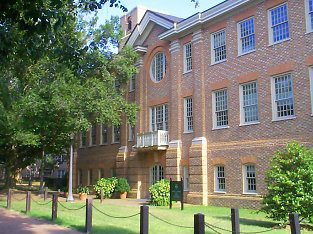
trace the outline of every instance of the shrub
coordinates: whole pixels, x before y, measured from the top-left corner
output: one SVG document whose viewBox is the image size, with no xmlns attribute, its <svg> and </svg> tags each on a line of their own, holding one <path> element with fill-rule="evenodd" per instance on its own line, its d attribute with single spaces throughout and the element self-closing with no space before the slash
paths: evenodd
<svg viewBox="0 0 313 234">
<path fill-rule="evenodd" d="M 111 177 L 113 178 L 102 178 L 97 181 L 96 185 L 94 185 L 94 188 L 96 192 L 96 194 L 98 198 L 100 197 L 101 189 L 103 190 L 104 198 L 111 198 L 112 195 L 116 187 L 118 181 L 116 177 Z"/>
<path fill-rule="evenodd" d="M 90 193 L 90 189 L 86 186 L 79 186 L 77 189 L 77 193 L 84 193 L 89 194 Z"/>
<path fill-rule="evenodd" d="M 306 148 L 298 143 L 294 142 L 287 145 L 283 151 L 277 152 L 271 161 L 271 169 L 266 174 L 266 181 L 268 188 L 268 194 L 264 197 L 261 210 L 267 213 L 268 217 L 274 219 L 272 220 L 287 222 L 288 220 L 288 214 L 292 212 L 298 213 L 301 219 L 306 219 L 310 220 L 313 216 L 313 151 Z"/>
<path fill-rule="evenodd" d="M 153 185 L 149 188 L 149 191 L 151 195 L 151 205 L 158 206 L 165 206 L 169 205 L 170 199 L 170 181 L 168 180 L 163 179 Z"/>
<path fill-rule="evenodd" d="M 116 191 L 121 193 L 128 192 L 130 191 L 130 187 L 127 181 L 127 179 L 123 178 L 118 178 L 118 181 L 115 189 Z"/>
</svg>

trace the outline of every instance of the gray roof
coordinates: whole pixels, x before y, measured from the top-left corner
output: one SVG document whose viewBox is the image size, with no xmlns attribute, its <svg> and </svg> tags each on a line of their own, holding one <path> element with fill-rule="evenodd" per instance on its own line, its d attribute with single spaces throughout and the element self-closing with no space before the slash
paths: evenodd
<svg viewBox="0 0 313 234">
<path fill-rule="evenodd" d="M 176 23 L 181 21 L 185 18 L 180 18 L 175 16 L 169 15 L 155 11 L 150 10 L 146 10 L 149 11 L 161 17 Z"/>
</svg>

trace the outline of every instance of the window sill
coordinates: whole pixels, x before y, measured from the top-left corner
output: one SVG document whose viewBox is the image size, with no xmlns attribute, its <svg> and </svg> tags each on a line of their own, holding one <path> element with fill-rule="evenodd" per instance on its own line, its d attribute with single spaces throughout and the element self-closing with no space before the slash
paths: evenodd
<svg viewBox="0 0 313 234">
<path fill-rule="evenodd" d="M 129 138 L 128 142 L 133 142 L 134 140 L 135 139 L 131 139 L 131 141 Z"/>
<path fill-rule="evenodd" d="M 226 194 L 226 192 L 224 191 L 214 191 L 214 193 L 219 194 Z"/>
<path fill-rule="evenodd" d="M 255 192 L 244 192 L 241 194 L 246 195 L 251 195 L 255 196 L 259 195 Z"/>
<path fill-rule="evenodd" d="M 280 118 L 276 119 L 272 119 L 272 122 L 275 122 L 288 120 L 292 120 L 296 118 L 296 116 L 292 116 L 288 117 Z"/>
<path fill-rule="evenodd" d="M 190 71 L 184 71 L 183 74 L 184 75 L 188 74 L 192 72 L 192 70 L 188 70 Z"/>
<path fill-rule="evenodd" d="M 260 122 L 252 122 L 250 123 L 243 123 L 238 126 L 247 126 L 260 124 Z"/>
<path fill-rule="evenodd" d="M 135 89 L 133 90 L 129 90 L 129 93 L 131 93 L 135 91 Z"/>
<path fill-rule="evenodd" d="M 184 192 L 189 192 L 189 189 L 184 189 L 183 193 Z"/>
<path fill-rule="evenodd" d="M 239 54 L 238 55 L 237 57 L 239 57 L 250 54 L 256 52 L 256 49 L 252 50 L 251 51 Z"/>
<path fill-rule="evenodd" d="M 184 131 L 183 134 L 192 134 L 194 132 L 192 131 Z"/>
<path fill-rule="evenodd" d="M 227 59 L 226 59 L 216 62 L 211 63 L 211 66 L 219 64 L 227 61 Z"/>
<path fill-rule="evenodd" d="M 87 147 L 91 148 L 97 146 L 95 145 L 90 145 Z"/>
<path fill-rule="evenodd" d="M 313 33 L 313 29 L 312 31 L 308 31 L 304 34 L 307 35 Z"/>
<path fill-rule="evenodd" d="M 277 45 L 284 42 L 292 40 L 290 39 L 292 38 L 288 38 L 274 43 L 269 44 L 268 47 L 273 47 L 271 46 Z"/>
<path fill-rule="evenodd" d="M 107 143 L 102 143 L 104 144 L 100 144 L 100 146 L 107 146 L 109 144 Z"/>
<path fill-rule="evenodd" d="M 79 149 L 83 149 L 87 147 L 85 146 L 80 146 Z M 312 114 L 312 116 L 313 116 L 313 115 Z"/>
<path fill-rule="evenodd" d="M 212 131 L 217 130 L 225 129 L 229 129 L 229 126 L 225 126 L 221 127 L 216 127 L 212 128 Z"/>
<path fill-rule="evenodd" d="M 120 144 L 120 142 L 112 142 L 111 145 L 116 144 Z"/>
</svg>

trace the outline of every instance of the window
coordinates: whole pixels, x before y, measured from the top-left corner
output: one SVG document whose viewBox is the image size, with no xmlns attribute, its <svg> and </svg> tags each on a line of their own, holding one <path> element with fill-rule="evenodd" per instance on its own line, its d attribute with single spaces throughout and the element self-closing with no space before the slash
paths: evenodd
<svg viewBox="0 0 313 234">
<path fill-rule="evenodd" d="M 78 185 L 82 185 L 83 177 L 82 169 L 78 169 L 78 175 L 77 180 L 78 178 Z"/>
<path fill-rule="evenodd" d="M 134 139 L 134 134 L 135 130 L 134 132 L 134 126 L 131 126 L 129 123 L 128 128 L 129 128 L 128 135 L 128 139 L 129 141 L 133 141 Z"/>
<path fill-rule="evenodd" d="M 253 17 L 251 18 L 246 20 L 239 23 L 238 26 L 238 39 L 239 39 L 238 43 L 238 47 L 239 55 L 245 54 L 247 53 L 255 50 L 255 28 L 254 19 Z"/>
<path fill-rule="evenodd" d="M 96 124 L 93 124 L 90 130 L 90 136 L 89 145 L 92 146 L 96 145 Z"/>
<path fill-rule="evenodd" d="M 313 32 L 313 0 L 305 0 L 305 5 L 306 21 L 306 26 L 307 30 L 305 31 L 309 32 Z"/>
<path fill-rule="evenodd" d="M 226 185 L 225 180 L 225 170 L 224 166 L 216 166 L 215 169 L 215 192 L 225 192 Z"/>
<path fill-rule="evenodd" d="M 112 129 L 113 136 L 112 143 L 119 143 L 120 141 L 120 126 L 113 126 Z"/>
<path fill-rule="evenodd" d="M 150 125 L 151 131 L 164 130 L 168 131 L 168 108 L 167 104 L 163 104 L 165 105 L 156 106 L 151 108 L 150 111 L 151 115 L 150 116 Z"/>
<path fill-rule="evenodd" d="M 241 124 L 246 124 L 258 122 L 259 119 L 258 114 L 258 101 L 257 88 L 257 84 L 256 82 L 252 82 L 246 84 L 240 85 L 240 95 L 241 115 Z"/>
<path fill-rule="evenodd" d="M 135 90 L 135 83 L 136 79 L 135 81 L 136 76 L 134 74 L 131 78 L 129 86 L 129 92 L 131 92 Z"/>
<path fill-rule="evenodd" d="M 155 82 L 157 83 L 161 81 L 163 78 L 166 72 L 166 57 L 164 53 L 162 52 L 158 52 L 154 57 L 152 61 L 150 71 L 151 75 L 151 79 Z"/>
<path fill-rule="evenodd" d="M 88 185 L 92 185 L 93 181 L 92 169 L 89 169 L 88 172 Z"/>
<path fill-rule="evenodd" d="M 256 193 L 256 174 L 255 165 L 245 165 L 244 168 L 244 192 L 247 193 Z"/>
<path fill-rule="evenodd" d="M 192 132 L 193 130 L 193 109 L 192 98 L 190 97 L 188 97 L 184 99 L 184 132 Z"/>
<path fill-rule="evenodd" d="M 159 181 L 163 179 L 164 179 L 164 170 L 162 166 L 160 165 L 154 165 L 156 166 L 152 167 L 151 172 L 151 183 L 154 184 Z"/>
<path fill-rule="evenodd" d="M 188 191 L 189 189 L 189 171 L 187 166 L 186 166 L 184 167 L 183 168 L 183 179 L 184 187 L 184 191 Z"/>
<path fill-rule="evenodd" d="M 211 38 L 211 42 L 212 52 L 211 51 L 212 64 L 224 61 L 226 60 L 226 34 L 225 29 L 224 29 L 220 31 L 213 34 L 212 34 Z"/>
<path fill-rule="evenodd" d="M 225 88 L 224 90 L 220 90 L 213 93 L 213 115 L 214 113 L 213 119 L 214 123 L 213 124 L 214 127 L 212 128 L 220 128 L 227 127 L 228 125 L 228 104 L 227 91 Z"/>
<path fill-rule="evenodd" d="M 119 80 L 115 80 L 114 84 L 116 93 L 120 95 L 121 93 L 121 84 Z"/>
<path fill-rule="evenodd" d="M 127 19 L 127 31 L 130 31 L 132 28 L 132 21 L 130 15 Z"/>
<path fill-rule="evenodd" d="M 108 142 L 108 129 L 106 125 L 104 124 L 102 124 L 101 127 L 101 144 L 107 144 Z"/>
<path fill-rule="evenodd" d="M 184 73 L 188 72 L 192 70 L 192 44 L 190 43 L 184 45 Z"/>
<path fill-rule="evenodd" d="M 104 178 L 104 170 L 103 169 L 99 169 L 98 172 L 98 179 Z"/>
<path fill-rule="evenodd" d="M 311 96 L 311 107 L 312 117 L 313 115 L 313 68 L 312 66 L 309 70 L 310 82 Z"/>
<path fill-rule="evenodd" d="M 273 44 L 289 39 L 290 35 L 289 31 L 288 14 L 288 4 L 284 4 L 269 10 L 269 25 L 270 29 L 269 36 L 269 44 Z"/>
<path fill-rule="evenodd" d="M 65 171 L 63 170 L 58 170 L 58 178 L 63 178 L 65 174 Z"/>
<path fill-rule="evenodd" d="M 273 76 L 272 83 L 272 92 L 273 114 L 273 120 L 277 120 L 286 119 L 292 117 L 294 117 L 294 101 L 293 88 L 292 77 L 290 73 L 289 74 L 285 74 L 274 77 Z"/>
<path fill-rule="evenodd" d="M 86 132 L 84 131 L 80 133 L 80 147 L 83 148 L 81 147 L 86 147 Z"/>
</svg>

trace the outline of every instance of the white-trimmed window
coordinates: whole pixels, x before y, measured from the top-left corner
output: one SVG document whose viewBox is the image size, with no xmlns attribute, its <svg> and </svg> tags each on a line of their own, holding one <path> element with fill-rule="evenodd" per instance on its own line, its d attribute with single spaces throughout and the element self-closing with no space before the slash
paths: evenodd
<svg viewBox="0 0 313 234">
<path fill-rule="evenodd" d="M 131 92 L 135 90 L 135 87 L 136 75 L 133 75 L 130 80 L 129 88 L 129 92 Z"/>
<path fill-rule="evenodd" d="M 63 178 L 65 174 L 65 171 L 63 170 L 58 170 L 57 174 L 58 173 L 57 177 L 58 175 L 58 178 Z"/>
<path fill-rule="evenodd" d="M 86 137 L 86 131 L 84 131 L 80 133 L 80 146 L 81 148 L 86 147 L 86 139 L 87 135 Z"/>
<path fill-rule="evenodd" d="M 248 165 L 244 165 L 244 193 L 256 193 L 256 170 L 255 165 L 251 164 L 246 164 Z"/>
<path fill-rule="evenodd" d="M 292 79 L 292 75 L 290 73 L 277 76 L 272 78 L 272 96 L 273 116 L 273 120 L 281 120 L 291 118 L 295 116 L 294 105 L 293 83 Z"/>
<path fill-rule="evenodd" d="M 152 61 L 150 71 L 151 75 L 151 79 L 155 82 L 157 83 L 161 81 L 165 75 L 166 71 L 166 57 L 164 53 L 162 52 L 158 52 L 154 57 Z"/>
<path fill-rule="evenodd" d="M 188 166 L 184 166 L 183 169 L 183 179 L 184 187 L 184 191 L 188 191 L 189 189 L 189 173 Z"/>
<path fill-rule="evenodd" d="M 129 123 L 128 126 L 128 141 L 133 141 L 134 139 L 135 127 L 130 125 Z"/>
<path fill-rule="evenodd" d="M 311 97 L 311 112 L 313 117 L 313 67 L 312 67 L 310 68 L 309 69 L 310 83 Z"/>
<path fill-rule="evenodd" d="M 83 174 L 82 169 L 78 169 L 78 174 L 77 179 L 78 179 L 77 183 L 78 185 L 82 185 L 83 179 Z"/>
<path fill-rule="evenodd" d="M 89 169 L 88 172 L 88 185 L 92 185 L 93 181 L 93 173 L 92 169 Z"/>
<path fill-rule="evenodd" d="M 186 73 L 192 70 L 192 46 L 191 42 L 184 45 L 184 73 Z"/>
<path fill-rule="evenodd" d="M 98 172 L 98 179 L 104 178 L 104 169 L 99 169 Z"/>
<path fill-rule="evenodd" d="M 159 164 L 154 166 L 151 169 L 150 183 L 153 184 L 154 184 L 159 181 L 163 179 L 164 179 L 164 169 L 161 164 L 160 166 Z"/>
<path fill-rule="evenodd" d="M 224 90 L 220 90 L 213 92 L 212 98 L 213 116 L 213 128 L 223 128 L 228 126 L 228 100 L 227 89 L 222 89 Z"/>
<path fill-rule="evenodd" d="M 255 82 L 251 82 L 244 84 L 240 85 L 240 99 L 241 115 L 240 113 L 241 120 L 241 124 L 244 124 L 255 123 L 259 121 L 258 108 L 258 100 L 257 87 L 257 83 Z"/>
<path fill-rule="evenodd" d="M 89 145 L 92 146 L 96 145 L 96 124 L 93 124 L 90 130 L 90 132 Z"/>
<path fill-rule="evenodd" d="M 150 108 L 150 127 L 151 131 L 163 130 L 167 131 L 168 129 L 168 105 L 166 104 L 162 105 L 156 106 Z"/>
<path fill-rule="evenodd" d="M 305 6 L 306 22 L 306 30 L 309 34 L 309 32 L 313 32 L 313 0 L 305 0 Z"/>
<path fill-rule="evenodd" d="M 108 142 L 108 128 L 105 124 L 101 124 L 101 144 L 107 144 Z"/>
<path fill-rule="evenodd" d="M 193 101 L 192 97 L 186 97 L 188 98 L 184 98 L 184 132 L 187 133 L 192 132 L 193 130 Z"/>
<path fill-rule="evenodd" d="M 278 7 L 273 8 L 268 11 L 268 15 L 269 21 L 268 19 L 269 25 L 269 43 L 270 45 L 275 44 L 288 39 L 290 38 L 289 24 L 288 19 L 288 5 L 286 2 L 285 4 L 277 6 Z"/>
<path fill-rule="evenodd" d="M 215 192 L 225 192 L 226 187 L 225 176 L 225 167 L 221 165 L 215 167 Z"/>
<path fill-rule="evenodd" d="M 254 51 L 255 51 L 255 43 L 256 45 L 255 38 L 255 30 L 254 17 L 250 18 L 238 23 L 237 29 L 238 31 L 238 54 L 241 55 Z"/>
<path fill-rule="evenodd" d="M 213 64 L 227 60 L 226 59 L 226 33 L 225 29 L 224 29 L 212 34 L 211 35 L 211 55 L 212 61 L 211 63 Z"/>
<path fill-rule="evenodd" d="M 118 143 L 120 142 L 121 128 L 120 126 L 112 126 L 112 143 Z"/>
</svg>

